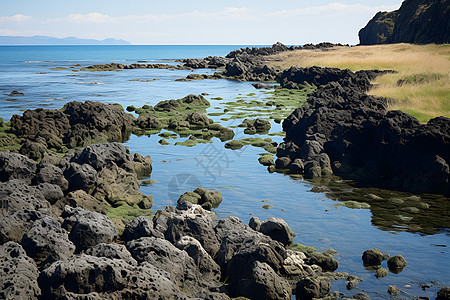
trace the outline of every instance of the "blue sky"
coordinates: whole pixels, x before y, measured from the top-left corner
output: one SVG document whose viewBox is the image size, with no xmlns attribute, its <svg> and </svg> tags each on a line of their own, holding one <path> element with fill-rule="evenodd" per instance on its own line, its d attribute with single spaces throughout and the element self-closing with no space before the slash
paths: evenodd
<svg viewBox="0 0 450 300">
<path fill-rule="evenodd" d="M 264 0 L 218 1 L 193 0 L 189 1 L 173 0 L 160 1 L 141 0 L 0 0 L 0 35 L 20 36 L 43 35 L 58 37 L 76 36 L 82 38 L 104 39 L 109 37 L 127 40 L 134 44 L 269 44 L 279 41 L 288 44 L 316 43 L 326 41 L 356 44 L 358 40 L 357 33 L 370 19 L 376 12 L 380 11 L 399 9 L 402 0 L 334 0 L 296 1 L 290 0 L 268 1 Z"/>
</svg>

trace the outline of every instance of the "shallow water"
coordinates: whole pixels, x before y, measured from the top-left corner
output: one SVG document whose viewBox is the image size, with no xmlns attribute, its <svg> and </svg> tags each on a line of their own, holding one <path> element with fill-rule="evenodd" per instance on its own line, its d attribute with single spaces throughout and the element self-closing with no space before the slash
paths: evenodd
<svg viewBox="0 0 450 300">
<path fill-rule="evenodd" d="M 213 138 L 211 144 L 199 144 L 193 148 L 171 145 L 163 146 L 158 143 L 160 137 L 156 135 L 139 137 L 132 135 L 125 144 L 134 152 L 153 156 L 153 172 L 151 178 L 159 182 L 140 188 L 144 193 L 154 195 L 154 210 L 175 204 L 179 195 L 198 186 L 221 191 L 224 200 L 216 211 L 219 218 L 235 215 L 246 223 L 253 215 L 263 220 L 269 217 L 280 217 L 287 221 L 297 235 L 294 241 L 314 247 L 321 251 L 332 248 L 338 251 L 339 270 L 356 275 L 364 280 L 352 291 L 345 291 L 345 281 L 334 282 L 332 290 L 338 290 L 349 296 L 362 291 L 368 292 L 372 299 L 383 299 L 390 298 L 386 291 L 389 284 L 393 284 L 411 295 L 433 297 L 441 285 L 450 285 L 449 273 L 450 257 L 448 252 L 450 220 L 449 211 L 449 199 L 431 195 L 423 195 L 419 198 L 409 194 L 370 188 L 358 188 L 348 182 L 333 178 L 311 181 L 276 173 L 271 174 L 256 160 L 264 149 L 247 146 L 239 150 L 228 150 L 220 140 Z M 163 59 L 204 57 L 210 55 L 224 55 L 238 46 L 169 46 L 161 48 L 154 46 L 80 46 L 48 47 L 0 47 L 0 117 L 7 119 L 22 109 L 49 108 L 60 108 L 69 101 L 80 101 L 91 100 L 139 107 L 145 104 L 153 105 L 162 100 L 181 98 L 188 94 L 209 93 L 206 97 L 212 103 L 208 112 L 219 112 L 223 110 L 223 103 L 253 93 L 257 94 L 247 99 L 260 99 L 268 96 L 264 92 L 255 90 L 250 83 L 225 80 L 213 80 L 178 82 L 173 80 L 187 76 L 192 71 L 150 70 L 126 70 L 119 72 L 73 72 L 70 67 L 76 64 L 84 66 L 101 63 L 120 62 L 127 64 L 143 61 L 169 63 Z M 403 254 L 409 265 L 399 274 L 390 274 L 385 278 L 375 279 L 374 272 L 364 268 L 361 259 L 363 251 L 370 248 L 377 248 L 392 255 Z M 371 205 L 371 209 L 354 209 L 334 205 L 345 200 L 365 201 Z M 225 126 L 237 126 L 241 120 L 220 121 L 221 117 L 210 117 Z M 236 138 L 250 137 L 240 129 L 235 129 Z M 281 125 L 272 122 L 271 132 L 281 131 Z M 24 92 L 24 96 L 7 96 L 13 90 Z M 129 81 L 133 79 L 159 79 L 151 82 Z M 281 142 L 282 136 L 271 137 L 274 141 Z M 49 70 L 56 67 L 67 67 L 67 70 Z M 196 73 L 211 73 L 211 70 L 197 70 Z M 267 203 L 273 207 L 267 210 L 261 207 Z M 421 284 L 432 286 L 422 291 Z M 313 187 L 324 192 L 310 192 Z M 224 100 L 211 100 L 221 96 Z"/>
</svg>

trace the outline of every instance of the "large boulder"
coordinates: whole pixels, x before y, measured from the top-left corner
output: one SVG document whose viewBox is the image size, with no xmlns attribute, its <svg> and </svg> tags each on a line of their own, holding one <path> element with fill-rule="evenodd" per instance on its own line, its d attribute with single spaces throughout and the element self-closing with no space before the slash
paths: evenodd
<svg viewBox="0 0 450 300">
<path fill-rule="evenodd" d="M 40 299 L 41 291 L 37 281 L 39 274 L 39 272 L 35 263 L 31 258 L 27 256 L 21 245 L 11 241 L 5 244 L 0 246 L 0 269 L 2 270 L 0 273 L 0 299 Z"/>
<path fill-rule="evenodd" d="M 137 265 L 137 261 L 133 257 L 124 245 L 113 243 L 100 243 L 88 249 L 83 252 L 84 253 L 91 256 L 102 257 L 113 259 L 119 259 L 124 261 L 132 265 Z"/>
<path fill-rule="evenodd" d="M 32 226 L 35 221 L 44 217 L 45 215 L 38 211 L 34 210 L 18 210 L 10 214 L 0 217 L 0 245 L 5 243 L 9 241 L 20 243 L 24 234 L 30 230 Z"/>
<path fill-rule="evenodd" d="M 168 207 L 164 210 L 160 210 L 156 213 L 155 220 L 155 229 L 163 233 L 165 238 L 170 242 L 175 243 L 185 236 L 190 236 L 198 240 L 209 254 L 214 258 L 220 247 L 220 243 L 215 233 L 213 223 L 209 213 L 198 205 L 194 205 L 188 202 L 178 203 L 177 208 Z"/>
<path fill-rule="evenodd" d="M 69 235 L 69 239 L 75 244 L 77 253 L 100 243 L 112 243 L 118 234 L 118 231 L 110 219 L 106 216 L 96 212 L 91 212 L 79 207 L 75 208 L 69 206 L 65 206 L 62 216 L 64 220 L 62 227 L 70 232 Z"/>
<path fill-rule="evenodd" d="M 113 105 L 89 101 L 83 102 L 70 102 L 66 104 L 62 110 L 50 110 L 41 108 L 34 110 L 28 110 L 24 112 L 22 116 L 14 115 L 11 119 L 11 131 L 19 137 L 26 139 L 19 152 L 35 159 L 40 159 L 44 157 L 48 149 L 53 149 L 59 151 L 63 151 L 67 147 L 71 148 L 89 145 L 96 142 L 123 141 L 129 137 L 135 118 L 130 114 L 124 112 Z"/>
<path fill-rule="evenodd" d="M 75 246 L 69 239 L 67 231 L 61 228 L 61 224 L 51 217 L 47 216 L 34 222 L 30 230 L 22 237 L 22 245 L 28 256 L 34 259 L 38 266 L 44 268 L 55 261 L 66 259 L 73 254 L 75 250 Z"/>
<path fill-rule="evenodd" d="M 220 283 L 217 281 L 212 281 L 210 276 L 208 277 L 209 281 L 204 280 L 193 258 L 188 255 L 186 251 L 180 250 L 168 241 L 163 239 L 152 237 L 145 237 L 128 242 L 126 246 L 132 255 L 139 263 L 146 262 L 160 269 L 164 270 L 169 274 L 171 279 L 186 295 L 197 296 L 201 289 L 203 292 L 210 287 L 219 287 Z"/>
<path fill-rule="evenodd" d="M 210 255 L 208 254 L 199 241 L 192 237 L 184 236 L 178 241 L 175 245 L 178 249 L 183 250 L 193 259 L 198 269 L 205 279 L 209 281 L 219 281 L 221 275 L 220 268 Z"/>
<path fill-rule="evenodd" d="M 39 277 L 39 284 L 42 290 L 43 297 L 48 298 L 67 298 L 72 299 L 77 298 L 88 297 L 95 294 L 98 298 L 123 299 L 135 299 L 139 298 L 148 299 L 186 299 L 180 290 L 170 279 L 170 275 L 166 272 L 148 263 L 144 263 L 139 266 L 134 266 L 121 259 L 112 259 L 104 257 L 98 257 L 82 254 L 81 255 L 73 256 L 67 260 L 56 262 L 42 272 Z"/>
<path fill-rule="evenodd" d="M 138 239 L 142 237 L 149 237 L 153 236 L 155 237 L 164 238 L 164 234 L 154 229 L 153 220 L 150 219 L 144 216 L 140 216 L 133 219 L 133 220 L 126 224 L 125 228 L 122 234 L 122 240 L 127 241 Z"/>
<path fill-rule="evenodd" d="M 47 200 L 43 192 L 35 186 L 31 186 L 22 181 L 18 179 L 14 179 L 7 182 L 0 182 L 0 199 L 4 199 L 4 201 L 7 201 L 8 209 L 7 209 L 10 214 L 18 210 L 22 210 L 26 209 L 31 210 L 41 210 L 49 212 L 51 205 Z"/>
<path fill-rule="evenodd" d="M 18 179 L 30 184 L 35 175 L 37 167 L 35 162 L 25 156 L 16 153 L 6 152 L 0 152 L 0 181 L 5 182 L 14 179 Z"/>
<path fill-rule="evenodd" d="M 276 274 L 270 266 L 266 263 L 255 261 L 243 276 L 243 278 L 233 284 L 231 288 L 233 296 L 238 297 L 246 297 L 250 299 L 262 299 L 260 300 L 269 299 L 291 299 L 292 288 L 286 280 Z"/>
<path fill-rule="evenodd" d="M 308 277 L 299 281 L 296 288 L 296 299 L 304 299 L 323 298 L 329 293 L 330 289 L 330 283 L 327 281 L 322 279 L 312 278 Z"/>
<path fill-rule="evenodd" d="M 116 205 L 120 202 L 125 202 L 132 206 L 136 204 L 143 208 L 151 208 L 153 201 L 151 196 L 148 196 L 139 191 L 140 185 L 138 174 L 142 176 L 149 176 L 152 169 L 151 165 L 152 161 L 149 156 L 144 157 L 138 154 L 132 155 L 127 147 L 119 143 L 110 143 L 106 144 L 94 144 L 67 154 L 61 161 L 60 165 L 64 170 L 64 175 L 69 182 L 69 191 L 75 191 L 80 189 L 100 200 Z"/>
<path fill-rule="evenodd" d="M 293 243 L 293 239 L 296 235 L 284 220 L 280 218 L 271 217 L 261 223 L 259 230 L 262 233 L 281 243 L 286 246 Z"/>
</svg>

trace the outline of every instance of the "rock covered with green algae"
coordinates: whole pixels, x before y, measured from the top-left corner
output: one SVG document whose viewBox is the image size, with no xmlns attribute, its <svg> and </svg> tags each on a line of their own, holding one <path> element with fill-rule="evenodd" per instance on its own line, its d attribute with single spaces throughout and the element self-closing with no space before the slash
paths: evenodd
<svg viewBox="0 0 450 300">
<path fill-rule="evenodd" d="M 185 201 L 189 202 L 193 204 L 197 204 L 201 205 L 203 209 L 211 210 L 211 208 L 218 208 L 223 199 L 220 191 L 207 190 L 203 188 L 199 187 L 192 192 L 188 191 L 180 196 L 177 202 L 180 203 Z"/>
<path fill-rule="evenodd" d="M 210 140 L 213 136 L 225 141 L 233 138 L 234 134 L 233 130 L 223 127 L 207 117 L 206 110 L 210 105 L 209 101 L 205 99 L 202 95 L 189 95 L 181 99 L 175 100 L 165 100 L 160 102 L 153 107 L 145 105 L 141 108 L 128 107 L 127 109 L 135 111 L 139 116 L 135 123 L 138 128 L 145 133 L 146 131 L 151 130 L 158 131 L 162 129 L 166 129 L 171 130 L 177 133 L 181 136 L 187 136 L 191 135 L 204 140 Z M 139 130 L 135 129 L 135 133 L 139 134 Z M 188 145 L 192 145 L 191 141 Z"/>
<path fill-rule="evenodd" d="M 246 145 L 251 145 L 255 147 L 260 147 L 267 151 L 271 153 L 276 153 L 276 147 L 277 143 L 271 140 L 273 139 L 269 138 L 264 138 L 258 137 L 256 138 L 246 138 L 238 140 L 233 140 L 225 144 L 225 148 L 234 150 L 243 148 Z"/>
</svg>

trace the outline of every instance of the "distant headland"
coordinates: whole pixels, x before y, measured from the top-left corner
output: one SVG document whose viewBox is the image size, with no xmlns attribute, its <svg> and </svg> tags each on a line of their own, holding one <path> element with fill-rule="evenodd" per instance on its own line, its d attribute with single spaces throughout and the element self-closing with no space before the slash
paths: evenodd
<svg viewBox="0 0 450 300">
<path fill-rule="evenodd" d="M 110 38 L 105 39 L 101 40 L 91 39 L 85 39 L 74 37 L 58 38 L 47 36 L 40 36 L 0 36 L 0 45 L 131 45 L 131 43 L 125 40 Z"/>
</svg>

